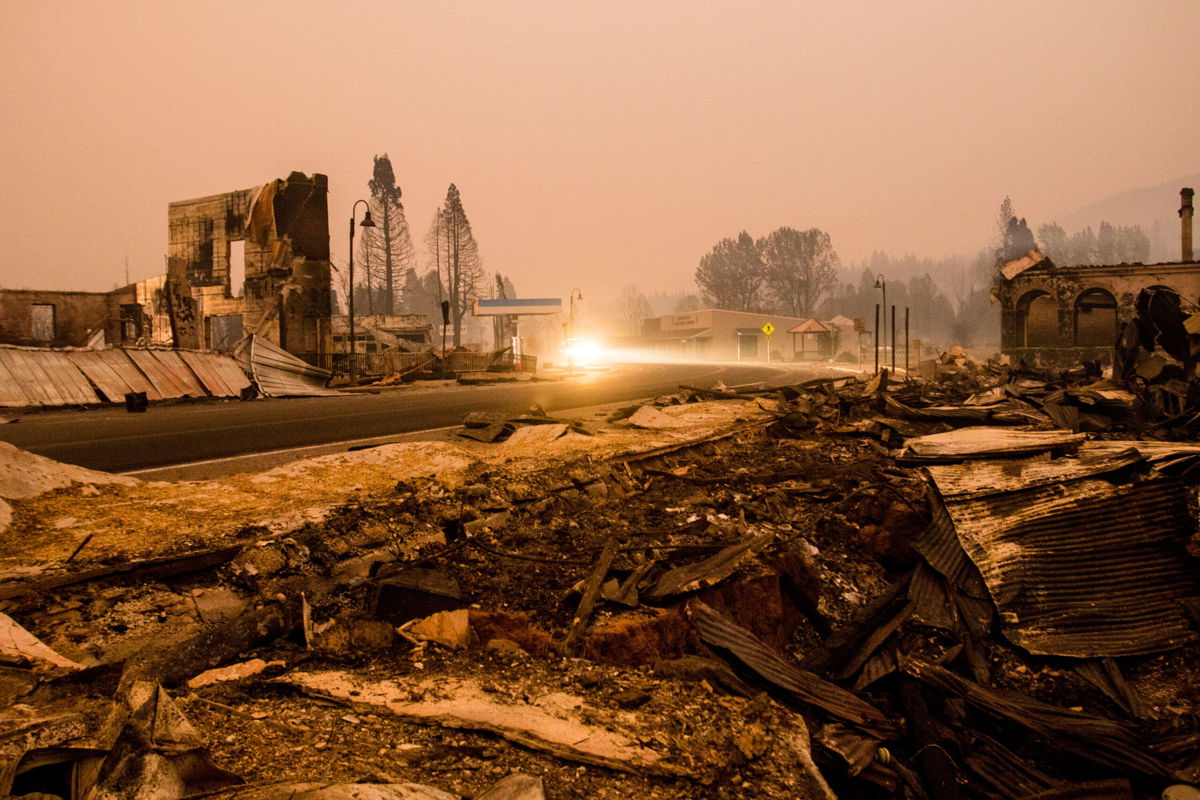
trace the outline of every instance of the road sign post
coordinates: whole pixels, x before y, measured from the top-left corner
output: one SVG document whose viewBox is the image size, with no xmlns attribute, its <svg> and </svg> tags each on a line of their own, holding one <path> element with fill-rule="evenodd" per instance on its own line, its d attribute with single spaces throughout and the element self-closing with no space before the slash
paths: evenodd
<svg viewBox="0 0 1200 800">
<path fill-rule="evenodd" d="M 768 321 L 760 328 L 766 336 L 767 352 L 767 363 L 770 363 L 771 351 L 771 337 L 776 328 Z"/>
</svg>

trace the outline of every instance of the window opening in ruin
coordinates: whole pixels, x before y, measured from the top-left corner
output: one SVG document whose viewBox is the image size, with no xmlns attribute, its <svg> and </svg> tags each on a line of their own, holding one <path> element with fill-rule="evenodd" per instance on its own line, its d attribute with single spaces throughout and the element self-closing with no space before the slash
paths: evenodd
<svg viewBox="0 0 1200 800">
<path fill-rule="evenodd" d="M 1023 296 L 1018 303 L 1017 310 L 1021 347 L 1039 347 L 1054 346 L 1058 344 L 1058 308 L 1053 298 L 1047 292 L 1035 291 Z"/>
<path fill-rule="evenodd" d="M 1080 294 L 1075 303 L 1075 345 L 1080 346 L 1113 346 L 1117 333 L 1117 304 L 1112 294 L 1102 289 L 1090 289 Z"/>
<path fill-rule="evenodd" d="M 240 240 L 229 241 L 229 290 L 232 297 L 243 297 L 245 285 L 245 240 Z"/>
<path fill-rule="evenodd" d="M 136 303 L 130 304 L 121 304 L 120 309 L 121 337 L 122 341 L 133 342 L 142 337 L 142 307 Z"/>
<path fill-rule="evenodd" d="M 209 336 L 209 346 L 211 350 L 223 352 L 231 352 L 244 336 L 244 321 L 241 314 L 215 315 L 206 318 Z"/>
<path fill-rule="evenodd" d="M 43 342 L 51 342 L 55 337 L 55 306 L 51 304 L 32 304 L 31 309 L 31 338 L 36 341 Z"/>
</svg>

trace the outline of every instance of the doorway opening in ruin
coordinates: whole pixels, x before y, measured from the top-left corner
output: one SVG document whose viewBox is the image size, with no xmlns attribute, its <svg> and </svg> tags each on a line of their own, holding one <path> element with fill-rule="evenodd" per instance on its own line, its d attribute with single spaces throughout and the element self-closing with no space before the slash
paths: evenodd
<svg viewBox="0 0 1200 800">
<path fill-rule="evenodd" d="M 1089 289 L 1080 294 L 1076 300 L 1074 309 L 1075 325 L 1075 346 L 1112 346 L 1116 340 L 1117 330 L 1117 305 L 1115 297 L 1109 292 L 1103 289 Z"/>
<path fill-rule="evenodd" d="M 1056 302 L 1046 291 L 1032 291 L 1023 296 L 1017 303 L 1017 314 L 1021 347 L 1037 347 L 1056 346 L 1058 337 L 1058 310 Z"/>
</svg>

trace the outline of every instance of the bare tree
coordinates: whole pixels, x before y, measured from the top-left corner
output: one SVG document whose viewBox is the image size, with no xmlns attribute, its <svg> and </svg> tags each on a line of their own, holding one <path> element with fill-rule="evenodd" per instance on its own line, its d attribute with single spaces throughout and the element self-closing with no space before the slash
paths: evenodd
<svg viewBox="0 0 1200 800">
<path fill-rule="evenodd" d="M 635 336 L 641 334 L 644 321 L 652 315 L 649 303 L 645 297 L 636 286 L 628 285 L 621 290 L 618 300 L 622 318 L 628 333 Z"/>
<path fill-rule="evenodd" d="M 759 242 L 766 275 L 766 287 L 777 312 L 799 317 L 811 316 L 824 296 L 832 290 L 837 279 L 838 259 L 832 247 L 829 234 L 816 228 L 801 231 L 788 227 L 781 227 Z"/>
</svg>

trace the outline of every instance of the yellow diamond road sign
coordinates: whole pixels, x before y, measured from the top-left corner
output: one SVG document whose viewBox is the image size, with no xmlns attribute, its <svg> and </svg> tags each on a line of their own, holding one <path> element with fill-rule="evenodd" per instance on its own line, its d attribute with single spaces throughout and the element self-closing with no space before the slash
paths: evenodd
<svg viewBox="0 0 1200 800">
<path fill-rule="evenodd" d="M 769 322 L 767 322 L 760 328 L 768 337 L 772 335 L 776 328 Z"/>
</svg>

